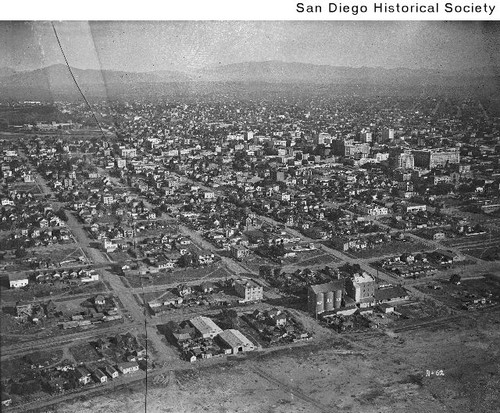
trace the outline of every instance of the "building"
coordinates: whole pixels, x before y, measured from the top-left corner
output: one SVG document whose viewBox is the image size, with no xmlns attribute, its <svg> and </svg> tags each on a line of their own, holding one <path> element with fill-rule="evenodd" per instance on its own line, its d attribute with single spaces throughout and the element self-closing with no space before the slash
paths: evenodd
<svg viewBox="0 0 500 413">
<path fill-rule="evenodd" d="M 365 272 L 361 274 L 356 274 L 352 277 L 347 279 L 345 284 L 346 292 L 351 298 L 353 298 L 356 304 L 360 304 L 361 307 L 368 306 L 373 304 L 376 285 L 375 279 L 369 274 Z"/>
<path fill-rule="evenodd" d="M 137 152 L 135 148 L 120 148 L 120 154 L 122 158 L 126 158 L 126 159 L 130 158 L 134 158 L 137 156 Z"/>
<path fill-rule="evenodd" d="M 425 211 L 427 210 L 427 206 L 424 204 L 409 204 L 405 206 L 405 211 L 408 213 L 415 213 L 421 211 Z"/>
<path fill-rule="evenodd" d="M 29 280 L 27 276 L 23 274 L 9 274 L 9 287 L 12 288 L 21 288 L 27 286 L 29 282 Z"/>
<path fill-rule="evenodd" d="M 391 129 L 387 128 L 382 131 L 382 142 L 394 141 L 394 129 Z"/>
<path fill-rule="evenodd" d="M 310 313 L 316 316 L 327 311 L 331 311 L 340 309 L 342 305 L 342 301 L 344 294 L 344 280 L 339 280 L 328 283 L 313 285 L 308 287 L 308 306 Z"/>
<path fill-rule="evenodd" d="M 24 302 L 20 301 L 16 303 L 16 316 L 19 318 L 27 319 L 28 318 L 33 314 L 33 303 L 31 302 Z"/>
<path fill-rule="evenodd" d="M 89 371 L 84 367 L 78 367 L 74 370 L 75 374 L 75 375 L 79 382 L 85 385 L 91 382 L 91 375 Z"/>
<path fill-rule="evenodd" d="M 409 299 L 409 295 L 407 290 L 402 287 L 398 286 L 385 287 L 387 288 L 377 289 L 375 292 L 375 302 L 378 304 L 389 303 L 401 301 L 405 301 Z"/>
<path fill-rule="evenodd" d="M 430 169 L 438 167 L 443 167 L 447 165 L 460 163 L 460 154 L 458 149 L 453 148 L 451 149 L 443 150 L 431 149 L 421 150 L 417 150 L 413 151 L 415 166 L 427 169 Z"/>
<path fill-rule="evenodd" d="M 380 216 L 387 215 L 389 212 L 387 207 L 375 205 L 363 205 L 359 207 L 359 208 L 362 213 L 366 215 L 373 216 Z"/>
<path fill-rule="evenodd" d="M 113 379 L 117 378 L 119 375 L 118 371 L 112 366 L 110 365 L 106 365 L 104 368 L 104 370 L 109 377 Z"/>
<path fill-rule="evenodd" d="M 214 321 L 207 317 L 201 316 L 197 316 L 189 321 L 199 335 L 204 338 L 213 338 L 219 334 L 223 331 Z"/>
<path fill-rule="evenodd" d="M 395 156 L 393 166 L 397 168 L 409 169 L 413 169 L 415 167 L 415 163 L 414 156 L 411 152 L 407 151 L 404 151 Z"/>
<path fill-rule="evenodd" d="M 337 139 L 332 142 L 332 146 L 333 152 L 336 155 L 348 157 L 355 157 L 353 156 L 366 157 L 370 152 L 370 145 L 367 143 L 356 143 L 351 139 L 347 140 Z"/>
<path fill-rule="evenodd" d="M 230 249 L 232 257 L 239 260 L 249 255 L 250 251 L 246 248 L 241 245 L 232 245 Z"/>
<path fill-rule="evenodd" d="M 236 280 L 234 286 L 236 292 L 240 297 L 244 298 L 244 301 L 257 301 L 263 299 L 263 287 L 259 285 L 255 282 L 251 280 Z"/>
<path fill-rule="evenodd" d="M 225 330 L 218 335 L 218 340 L 223 348 L 231 350 L 231 354 L 235 354 L 243 352 L 251 351 L 255 350 L 255 345 L 245 336 L 239 331 L 234 329 L 228 329 L 230 330 Z"/>
<path fill-rule="evenodd" d="M 362 132 L 360 135 L 360 139 L 362 143 L 371 143 L 372 141 L 372 136 L 373 136 L 372 132 L 366 131 L 368 132 Z"/>
<path fill-rule="evenodd" d="M 101 383 L 106 383 L 108 378 L 104 372 L 98 368 L 93 373 L 94 376 L 97 381 Z"/>
<path fill-rule="evenodd" d="M 130 362 L 126 362 L 120 363 L 117 365 L 118 370 L 122 372 L 122 374 L 129 374 L 139 370 L 139 366 L 137 362 L 131 361 Z"/>
<path fill-rule="evenodd" d="M 183 298 L 177 295 L 170 291 L 166 291 L 166 292 L 161 294 L 160 296 L 148 301 L 148 306 L 154 311 L 154 309 L 159 308 L 165 306 L 179 305 L 183 303 Z"/>
</svg>

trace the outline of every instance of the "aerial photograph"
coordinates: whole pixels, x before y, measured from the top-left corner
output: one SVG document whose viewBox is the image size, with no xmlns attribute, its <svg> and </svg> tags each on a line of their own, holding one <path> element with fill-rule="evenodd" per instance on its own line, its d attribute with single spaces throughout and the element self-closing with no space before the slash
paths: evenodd
<svg viewBox="0 0 500 413">
<path fill-rule="evenodd" d="M 500 21 L 62 21 L 0 21 L 0 375 L 2 412 L 75 413 L 494 413 L 500 409 Z"/>
</svg>

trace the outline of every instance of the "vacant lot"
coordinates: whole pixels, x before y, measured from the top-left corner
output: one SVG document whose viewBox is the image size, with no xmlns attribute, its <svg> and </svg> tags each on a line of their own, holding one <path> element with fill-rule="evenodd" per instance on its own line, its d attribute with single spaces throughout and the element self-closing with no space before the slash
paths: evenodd
<svg viewBox="0 0 500 413">
<path fill-rule="evenodd" d="M 48 351 L 40 351 L 28 354 L 27 355 L 6 360 L 2 360 L 2 373 L 1 371 L 2 378 L 15 378 L 31 370 L 31 365 L 47 367 L 55 364 L 62 360 L 63 354 L 63 350 L 50 350 Z"/>
<path fill-rule="evenodd" d="M 69 351 L 77 363 L 81 362 L 86 363 L 99 360 L 100 356 L 95 349 L 90 343 L 86 342 L 70 347 Z"/>
<path fill-rule="evenodd" d="M 385 256 L 389 254 L 394 255 L 399 255 L 405 253 L 415 253 L 424 251 L 429 248 L 424 244 L 419 242 L 407 241 L 406 242 L 400 241 L 393 241 L 375 245 L 374 247 L 369 249 L 357 251 L 349 251 L 349 254 L 357 258 L 372 258 L 381 256 Z"/>
<path fill-rule="evenodd" d="M 101 281 L 76 286 L 72 286 L 68 284 L 62 283 L 57 286 L 51 285 L 50 283 L 40 284 L 32 284 L 21 289 L 8 289 L 2 288 L 0 291 L 0 299 L 2 304 L 9 303 L 14 303 L 18 301 L 30 301 L 35 300 L 40 301 L 44 301 L 61 297 L 67 297 L 72 295 L 89 294 L 95 294 L 106 291 L 106 285 Z"/>
<path fill-rule="evenodd" d="M 126 275 L 125 277 L 131 287 L 134 288 L 151 285 L 166 285 L 182 283 L 199 280 L 219 278 L 229 278 L 233 275 L 224 267 L 218 263 L 203 267 L 195 268 L 176 269 L 173 271 L 164 271 L 154 274 L 148 274 L 147 276 L 133 275 Z"/>
</svg>

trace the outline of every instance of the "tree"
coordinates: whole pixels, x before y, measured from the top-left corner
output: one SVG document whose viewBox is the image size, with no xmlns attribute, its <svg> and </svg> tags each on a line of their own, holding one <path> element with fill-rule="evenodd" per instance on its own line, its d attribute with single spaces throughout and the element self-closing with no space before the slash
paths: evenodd
<svg viewBox="0 0 500 413">
<path fill-rule="evenodd" d="M 259 275 L 262 277 L 268 277 L 272 275 L 272 267 L 267 265 L 261 265 L 259 268 Z"/>
<path fill-rule="evenodd" d="M 460 284 L 461 280 L 461 276 L 458 274 L 452 274 L 450 278 L 450 282 L 457 285 Z"/>
<path fill-rule="evenodd" d="M 19 247 L 21 248 L 16 249 L 15 254 L 16 258 L 22 258 L 27 256 L 27 252 L 25 248 Z"/>
<path fill-rule="evenodd" d="M 193 258 L 191 254 L 185 254 L 180 257 L 178 262 L 181 267 L 185 268 L 190 266 L 191 264 L 192 266 Z"/>
</svg>

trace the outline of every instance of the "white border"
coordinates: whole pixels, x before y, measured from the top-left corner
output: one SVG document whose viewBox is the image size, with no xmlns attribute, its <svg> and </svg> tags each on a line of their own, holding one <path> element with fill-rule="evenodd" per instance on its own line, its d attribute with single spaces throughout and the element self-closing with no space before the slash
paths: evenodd
<svg viewBox="0 0 500 413">
<path fill-rule="evenodd" d="M 306 5 L 321 5 L 322 13 L 297 13 L 297 0 L 142 0 L 138 1 L 126 0 L 19 0 L 13 2 L 7 1 L 2 5 L 1 20 L 8 20 L 269 20 L 414 20 L 500 20 L 500 3 L 496 0 L 379 0 L 301 1 Z M 396 13 L 374 12 L 374 3 L 392 5 L 425 6 L 439 4 L 439 13 L 412 12 L 406 13 Z M 478 11 L 466 13 L 446 12 L 444 7 L 448 3 L 461 7 L 473 5 L 482 9 L 483 5 L 496 6 L 493 13 Z M 351 12 L 329 12 L 329 3 L 345 6 L 367 6 L 367 12 L 355 14 Z"/>
</svg>

